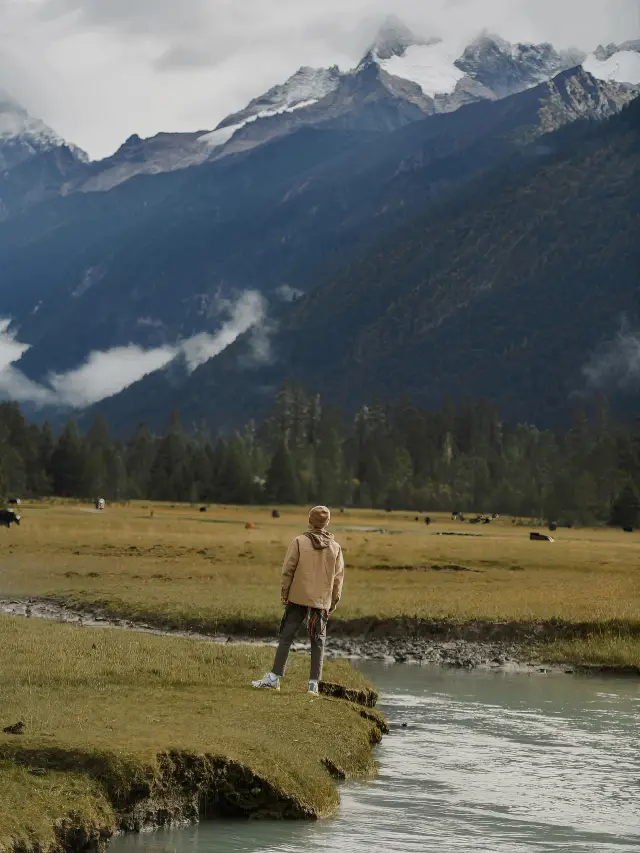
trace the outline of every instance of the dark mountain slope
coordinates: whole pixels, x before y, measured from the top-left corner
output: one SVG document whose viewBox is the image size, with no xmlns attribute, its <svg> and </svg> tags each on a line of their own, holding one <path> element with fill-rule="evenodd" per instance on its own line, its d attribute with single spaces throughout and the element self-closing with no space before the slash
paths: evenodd
<svg viewBox="0 0 640 853">
<path fill-rule="evenodd" d="M 250 151 L 192 169 L 153 177 L 140 176 L 107 193 L 78 194 L 58 200 L 0 228 L 0 250 L 4 312 L 16 318 L 22 339 L 32 344 L 21 365 L 32 376 L 76 366 L 93 350 L 131 343 L 152 346 L 216 327 L 216 300 L 250 288 L 270 294 L 284 284 L 303 291 L 328 278 L 360 247 L 365 247 L 402 223 L 424 213 L 430 205 L 526 145 L 528 154 L 540 152 L 529 145 L 545 132 L 584 115 L 603 119 L 631 97 L 625 87 L 599 82 L 578 67 L 538 87 L 497 102 L 484 102 L 411 124 L 391 134 L 305 129 Z M 72 326 L 79 330 L 71 340 L 62 331 Z M 154 324 L 139 324 L 140 318 L 153 318 Z"/>
<path fill-rule="evenodd" d="M 267 366 L 248 368 L 246 338 L 194 372 L 185 383 L 176 383 L 176 368 L 146 379 L 98 407 L 122 429 L 142 417 L 160 425 L 171 406 L 179 405 L 188 421 L 203 417 L 218 425 L 234 424 L 260 408 L 266 397 L 284 378 L 296 378 L 349 406 L 379 394 L 386 398 L 406 393 L 423 403 L 437 405 L 449 398 L 489 397 L 508 417 L 543 423 L 565 417 L 572 393 L 586 384 L 581 370 L 597 347 L 615 334 L 623 314 L 632 325 L 640 321 L 640 241 L 637 228 L 640 214 L 640 99 L 636 101 L 602 126 L 581 123 L 543 141 L 555 152 L 526 165 L 497 170 L 433 214 L 397 232 L 373 251 L 356 259 L 338 275 L 293 307 L 287 322 L 272 340 L 273 362 Z"/>
</svg>

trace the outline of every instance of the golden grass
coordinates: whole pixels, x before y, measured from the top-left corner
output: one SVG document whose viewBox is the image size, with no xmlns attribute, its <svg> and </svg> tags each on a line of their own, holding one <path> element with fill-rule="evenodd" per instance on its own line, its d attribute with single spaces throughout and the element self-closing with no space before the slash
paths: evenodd
<svg viewBox="0 0 640 853">
<path fill-rule="evenodd" d="M 0 735 L 0 850 L 29 835 L 50 843 L 53 820 L 64 818 L 71 808 L 84 823 L 113 821 L 112 807 L 127 804 L 136 789 L 152 791 L 163 784 L 164 755 L 222 758 L 245 767 L 305 813 L 321 815 L 331 812 L 338 803 L 337 787 L 322 763 L 326 758 L 350 776 L 362 776 L 375 770 L 370 747 L 378 728 L 349 702 L 307 696 L 308 660 L 292 654 L 291 668 L 280 693 L 252 691 L 250 680 L 263 674 L 271 665 L 272 649 L 166 638 L 0 617 L 0 729 L 21 720 L 26 724 L 23 736 Z M 347 663 L 328 663 L 326 679 L 359 689 L 367 684 Z M 45 769 L 45 776 L 34 776 L 15 765 Z"/>
<path fill-rule="evenodd" d="M 206 514 L 187 506 L 133 504 L 128 507 L 109 507 L 101 514 L 73 505 L 22 507 L 23 526 L 0 532 L 5 547 L 0 595 L 52 595 L 80 604 L 96 603 L 121 614 L 213 629 L 257 626 L 270 633 L 280 619 L 279 572 L 285 548 L 292 537 L 306 528 L 305 510 L 285 509 L 280 520 L 273 520 L 267 508 L 211 507 Z M 333 529 L 346 552 L 347 569 L 343 601 L 335 617 L 339 619 L 408 617 L 428 619 L 586 622 L 598 627 L 612 623 L 636 631 L 640 625 L 640 552 L 636 535 L 606 529 L 560 530 L 553 544 L 528 541 L 529 527 L 515 527 L 507 520 L 476 527 L 435 516 L 431 527 L 415 522 L 413 513 L 350 512 L 334 515 Z M 379 567 L 435 565 L 454 564 L 473 569 L 477 572 L 385 571 Z M 440 529 L 479 533 L 479 537 L 449 537 L 433 535 Z M 380 534 L 340 529 L 361 526 L 382 527 L 392 532 Z M 255 522 L 256 529 L 245 529 L 245 522 Z"/>
<path fill-rule="evenodd" d="M 99 834 L 100 829 L 114 825 L 113 810 L 99 784 L 85 775 L 67 772 L 43 771 L 43 775 L 34 775 L 34 772 L 10 762 L 0 762 L 0 851 L 39 849 L 43 851 L 58 850 L 61 839 L 55 825 L 64 819 L 70 828 L 84 828 L 86 832 Z"/>
<path fill-rule="evenodd" d="M 640 675 L 640 637 L 626 634 L 617 634 L 613 632 L 606 632 L 568 640 L 559 640 L 544 646 L 540 650 L 540 657 L 546 661 L 563 663 L 570 662 L 579 665 L 619 669 L 636 669 Z"/>
</svg>

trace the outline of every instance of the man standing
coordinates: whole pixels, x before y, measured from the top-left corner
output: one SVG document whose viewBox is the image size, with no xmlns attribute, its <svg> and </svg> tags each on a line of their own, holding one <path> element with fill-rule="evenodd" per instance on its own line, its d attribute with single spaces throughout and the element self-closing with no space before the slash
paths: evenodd
<svg viewBox="0 0 640 853">
<path fill-rule="evenodd" d="M 327 530 L 331 515 L 327 506 L 316 506 L 309 513 L 309 532 L 295 538 L 290 544 L 283 564 L 281 598 L 285 608 L 279 631 L 279 642 L 272 670 L 260 680 L 252 683 L 253 688 L 280 690 L 280 678 L 284 676 L 291 645 L 300 627 L 306 620 L 311 646 L 311 666 L 308 693 L 318 695 L 318 684 L 321 679 L 328 617 L 335 609 L 341 597 L 344 574 L 344 560 L 341 547 Z"/>
</svg>

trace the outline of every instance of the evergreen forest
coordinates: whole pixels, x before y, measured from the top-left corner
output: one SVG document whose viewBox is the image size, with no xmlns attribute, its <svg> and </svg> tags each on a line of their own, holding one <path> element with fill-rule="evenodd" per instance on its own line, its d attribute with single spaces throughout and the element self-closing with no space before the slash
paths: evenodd
<svg viewBox="0 0 640 853">
<path fill-rule="evenodd" d="M 640 423 L 616 423 L 603 400 L 588 409 L 576 405 L 569 429 L 543 430 L 528 424 L 508 424 L 491 404 L 483 400 L 430 412 L 406 402 L 393 407 L 373 402 L 347 418 L 338 408 L 298 386 L 284 385 L 276 396 L 267 418 L 228 435 L 212 436 L 205 427 L 186 431 L 176 410 L 161 434 L 155 434 L 144 424 L 139 424 L 127 441 L 113 439 L 106 419 L 99 414 L 84 435 L 70 419 L 56 435 L 50 424 L 29 423 L 16 403 L 0 403 L 0 493 L 5 499 L 53 496 L 82 499 L 104 498 L 109 502 L 139 500 L 234 504 L 295 504 L 326 503 L 330 506 L 504 514 L 572 524 L 610 523 L 621 526 L 637 526 L 640 503 Z"/>
</svg>

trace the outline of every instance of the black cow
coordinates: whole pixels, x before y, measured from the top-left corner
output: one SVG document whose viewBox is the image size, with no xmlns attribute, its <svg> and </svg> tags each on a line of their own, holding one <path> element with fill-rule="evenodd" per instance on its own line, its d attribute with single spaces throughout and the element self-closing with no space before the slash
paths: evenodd
<svg viewBox="0 0 640 853">
<path fill-rule="evenodd" d="M 14 512 L 9 510 L 4 509 L 0 511 L 0 526 L 4 526 L 10 528 L 13 523 L 20 525 L 20 516 Z"/>
<path fill-rule="evenodd" d="M 18 506 L 21 504 L 21 500 L 18 498 L 11 498 L 7 501 L 9 505 Z"/>
</svg>

